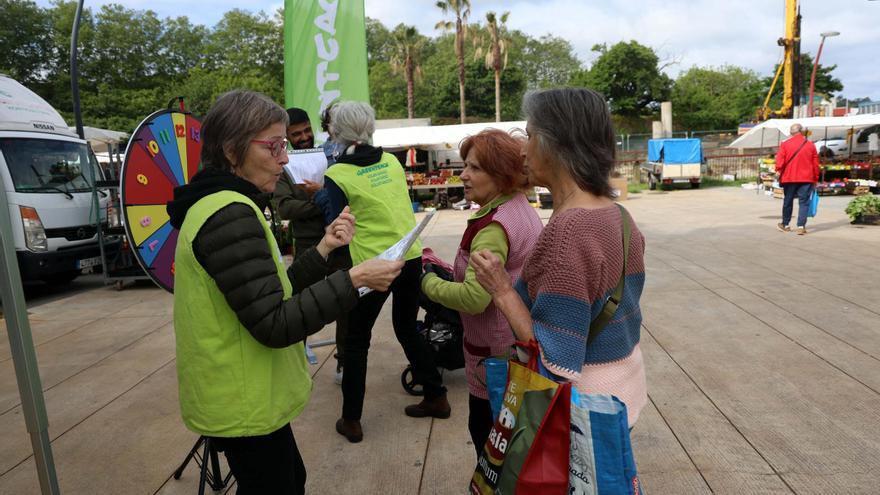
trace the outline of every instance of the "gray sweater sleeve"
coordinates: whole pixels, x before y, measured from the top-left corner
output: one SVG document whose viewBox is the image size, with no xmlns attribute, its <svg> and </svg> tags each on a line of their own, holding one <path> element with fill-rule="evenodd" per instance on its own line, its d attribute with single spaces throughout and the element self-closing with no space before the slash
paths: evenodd
<svg viewBox="0 0 880 495">
<path fill-rule="evenodd" d="M 261 221 L 250 206 L 240 203 L 234 203 L 223 208 L 206 221 L 196 236 L 193 248 L 197 260 L 213 279 L 242 324 L 258 342 L 273 348 L 282 348 L 303 340 L 354 307 L 359 297 L 346 271 L 332 272 L 325 260 L 313 248 L 304 254 L 286 271 L 294 289 L 294 296 L 283 301 L 283 290 Z"/>
</svg>

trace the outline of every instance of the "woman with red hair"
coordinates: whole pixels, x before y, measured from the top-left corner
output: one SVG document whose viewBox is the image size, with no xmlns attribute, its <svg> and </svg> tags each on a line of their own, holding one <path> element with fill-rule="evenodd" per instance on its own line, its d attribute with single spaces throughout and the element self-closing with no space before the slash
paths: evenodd
<svg viewBox="0 0 880 495">
<path fill-rule="evenodd" d="M 488 356 L 509 356 L 514 342 L 514 335 L 506 319 L 493 303 L 491 295 L 477 283 L 474 271 L 469 265 L 470 253 L 479 250 L 489 250 L 501 259 L 507 272 L 513 279 L 517 278 L 542 229 L 541 221 L 523 192 L 528 183 L 524 167 L 522 142 L 509 134 L 497 129 L 488 129 L 464 140 L 459 147 L 465 166 L 461 176 L 466 199 L 482 206 L 469 220 L 454 262 L 454 282 L 445 281 L 433 273 L 426 273 L 421 282 L 422 292 L 433 301 L 460 312 L 464 330 L 464 351 L 469 392 L 469 415 L 468 426 L 475 449 L 479 453 L 485 443 L 494 422 L 487 394 L 485 368 L 479 363 Z"/>
</svg>

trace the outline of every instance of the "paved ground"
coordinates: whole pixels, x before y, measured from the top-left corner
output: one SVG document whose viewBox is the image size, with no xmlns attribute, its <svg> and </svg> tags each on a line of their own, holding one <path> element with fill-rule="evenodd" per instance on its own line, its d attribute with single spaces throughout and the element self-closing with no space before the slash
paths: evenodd
<svg viewBox="0 0 880 495">
<path fill-rule="evenodd" d="M 825 198 L 808 236 L 778 233 L 773 227 L 781 202 L 736 188 L 632 194 L 626 204 L 647 237 L 647 282 L 643 300 L 643 348 L 647 362 L 650 401 L 632 435 L 645 490 L 651 494 L 757 493 L 842 494 L 875 493 L 880 460 L 880 296 L 876 267 L 880 261 L 880 229 L 849 226 L 843 211 L 847 198 Z M 178 417 L 170 295 L 141 284 L 119 292 L 104 287 L 29 308 L 46 397 L 54 455 L 62 491 L 67 494 L 190 494 L 196 492 L 197 470 L 191 465 L 178 482 L 169 477 L 197 437 L 183 428 Z M 319 494 L 463 494 L 475 462 L 466 428 L 466 391 L 462 371 L 446 372 L 454 414 L 447 420 L 408 419 L 401 409 L 413 401 L 398 384 L 405 358 L 393 339 L 387 310 L 378 323 L 371 352 L 362 444 L 349 444 L 333 430 L 341 405 L 340 389 L 333 382 L 332 348 L 318 348 L 319 364 L 313 367 L 316 388 L 306 412 L 294 422 L 294 430 L 309 471 L 308 492 Z M 0 495 L 39 492 L 6 338 L 0 344 Z M 442 211 L 427 229 L 425 244 L 451 259 L 468 212 Z"/>
</svg>

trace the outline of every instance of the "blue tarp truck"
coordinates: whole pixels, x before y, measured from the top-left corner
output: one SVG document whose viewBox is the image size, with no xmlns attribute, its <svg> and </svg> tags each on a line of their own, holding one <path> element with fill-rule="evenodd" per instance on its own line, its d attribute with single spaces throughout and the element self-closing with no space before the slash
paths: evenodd
<svg viewBox="0 0 880 495">
<path fill-rule="evenodd" d="M 690 183 L 692 188 L 698 188 L 700 184 L 703 162 L 701 139 L 693 139 L 671 138 L 669 139 L 653 139 L 648 141 L 648 161 L 641 166 L 648 172 L 649 186 L 651 190 L 657 189 L 657 184 L 670 185 L 677 183 Z"/>
</svg>

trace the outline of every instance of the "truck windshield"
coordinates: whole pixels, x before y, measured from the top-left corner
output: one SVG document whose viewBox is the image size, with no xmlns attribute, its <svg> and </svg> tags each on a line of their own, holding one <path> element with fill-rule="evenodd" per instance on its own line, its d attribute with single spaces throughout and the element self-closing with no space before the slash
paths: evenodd
<svg viewBox="0 0 880 495">
<path fill-rule="evenodd" d="M 96 160 L 85 144 L 67 141 L 44 139 L 12 138 L 0 138 L 0 150 L 9 169 L 15 191 L 20 192 L 70 193 L 91 191 L 92 187 L 92 170 L 97 181 L 101 179 L 101 172 Z"/>
</svg>

